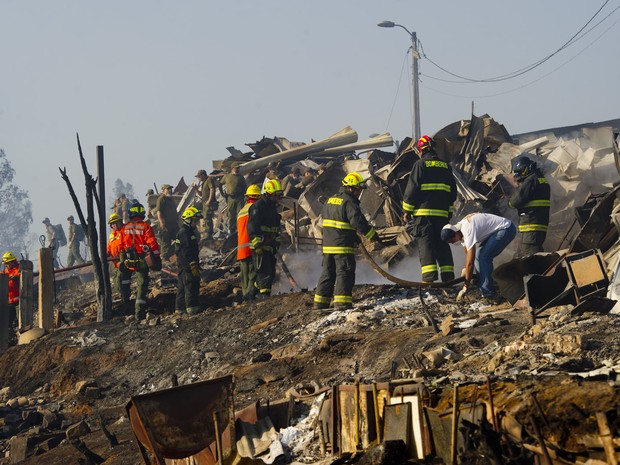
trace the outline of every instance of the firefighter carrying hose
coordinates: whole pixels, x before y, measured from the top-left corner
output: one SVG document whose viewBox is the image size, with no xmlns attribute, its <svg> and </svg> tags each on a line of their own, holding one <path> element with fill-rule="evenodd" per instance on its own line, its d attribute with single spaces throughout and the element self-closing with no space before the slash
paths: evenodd
<svg viewBox="0 0 620 465">
<path fill-rule="evenodd" d="M 431 137 L 425 135 L 418 140 L 416 147 L 421 157 L 413 165 L 403 199 L 404 220 L 407 224 L 407 230 L 417 239 L 423 282 L 435 282 L 440 275 L 443 282 L 454 280 L 454 264 L 449 244 L 443 242 L 440 238 L 441 230 L 448 222 L 453 210 L 453 204 L 456 199 L 456 182 L 451 168 L 448 163 L 439 159 L 435 150 L 435 143 Z"/>
<path fill-rule="evenodd" d="M 357 231 L 369 239 L 381 242 L 375 230 L 368 222 L 361 211 L 359 197 L 367 185 L 359 173 L 353 172 L 346 175 L 342 182 L 342 186 L 339 192 L 327 200 L 322 209 L 323 245 L 322 243 L 323 257 L 322 265 L 323 270 L 316 288 L 314 299 L 314 309 L 320 309 L 329 308 L 332 300 L 334 309 L 343 309 L 352 308 L 352 292 L 355 282 L 356 261 L 355 256 L 355 246 L 358 242 Z"/>
<path fill-rule="evenodd" d="M 129 207 L 129 222 L 124 225 L 122 231 L 123 249 L 120 255 L 121 261 L 127 269 L 136 275 L 137 292 L 135 306 L 135 316 L 137 320 L 141 320 L 146 317 L 147 307 L 147 302 L 146 298 L 148 293 L 149 275 L 149 270 L 145 256 L 152 251 L 155 256 L 159 258 L 160 252 L 159 245 L 150 225 L 144 221 L 145 215 L 145 210 L 142 204 L 135 202 Z"/>
<path fill-rule="evenodd" d="M 522 155 L 515 160 L 512 169 L 513 177 L 518 184 L 517 191 L 510 197 L 509 206 L 518 210 L 519 218 L 518 231 L 521 237 L 518 255 L 523 256 L 543 251 L 543 243 L 547 233 L 550 214 L 550 185 L 538 167 L 536 163 L 526 156 Z"/>
<path fill-rule="evenodd" d="M 266 182 L 264 186 L 264 193 L 257 202 L 250 206 L 247 227 L 253 263 L 256 271 L 255 287 L 258 291 L 258 298 L 264 298 L 271 295 L 272 285 L 275 278 L 276 260 L 276 254 L 280 246 L 280 228 L 281 216 L 277 211 L 278 200 L 284 195 L 279 181 L 274 179 Z"/>
</svg>

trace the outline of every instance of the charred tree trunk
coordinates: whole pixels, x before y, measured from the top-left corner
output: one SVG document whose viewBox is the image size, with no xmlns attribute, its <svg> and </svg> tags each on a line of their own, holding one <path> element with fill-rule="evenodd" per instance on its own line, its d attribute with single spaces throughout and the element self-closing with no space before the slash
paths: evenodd
<svg viewBox="0 0 620 465">
<path fill-rule="evenodd" d="M 83 154 L 80 142 L 79 135 L 77 135 L 77 140 L 80 159 L 85 180 L 87 208 L 87 218 L 84 217 L 81 206 L 66 172 L 66 168 L 59 168 L 62 178 L 66 183 L 77 212 L 79 219 L 87 237 L 91 255 L 91 259 L 96 280 L 96 290 L 98 306 L 97 321 L 105 321 L 110 319 L 112 310 L 112 295 L 108 265 L 105 258 L 102 260 L 98 250 L 99 241 L 96 218 L 94 212 L 94 205 L 96 202 L 98 211 L 101 215 L 103 207 L 97 195 L 97 183 L 88 170 Z M 105 217 L 105 212 L 102 213 Z"/>
</svg>

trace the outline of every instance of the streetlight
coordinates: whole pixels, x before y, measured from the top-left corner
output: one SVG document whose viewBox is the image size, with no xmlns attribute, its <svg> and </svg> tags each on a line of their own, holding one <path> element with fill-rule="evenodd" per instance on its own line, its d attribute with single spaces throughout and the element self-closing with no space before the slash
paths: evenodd
<svg viewBox="0 0 620 465">
<path fill-rule="evenodd" d="M 420 56 L 417 49 L 417 37 L 416 32 L 411 32 L 405 27 L 399 24 L 397 24 L 391 21 L 382 21 L 377 24 L 380 27 L 388 28 L 399 27 L 405 30 L 409 34 L 412 43 L 411 47 L 412 55 L 412 97 L 414 113 L 413 118 L 413 138 L 415 142 L 421 137 L 420 124 L 419 96 L 418 77 L 418 60 Z"/>
</svg>

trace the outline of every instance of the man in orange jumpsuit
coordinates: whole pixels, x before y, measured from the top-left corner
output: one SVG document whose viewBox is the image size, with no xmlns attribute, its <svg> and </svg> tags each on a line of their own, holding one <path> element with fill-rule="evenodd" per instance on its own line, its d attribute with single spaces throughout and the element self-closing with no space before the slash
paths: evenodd
<svg viewBox="0 0 620 465">
<path fill-rule="evenodd" d="M 146 317 L 147 307 L 147 300 L 149 277 L 149 269 L 145 257 L 151 250 L 157 259 L 160 255 L 160 248 L 151 226 L 144 221 L 145 215 L 145 210 L 143 205 L 138 202 L 134 202 L 129 209 L 129 222 L 122 227 L 122 250 L 120 254 L 120 259 L 123 264 L 132 274 L 135 273 L 137 289 L 135 307 L 135 316 L 137 320 L 141 320 Z"/>
<path fill-rule="evenodd" d="M 256 288 L 254 285 L 256 274 L 252 260 L 252 252 L 250 248 L 250 239 L 247 228 L 250 206 L 256 202 L 261 196 L 261 188 L 257 185 L 250 185 L 247 189 L 245 195 L 246 199 L 246 203 L 243 208 L 239 211 L 237 219 L 237 230 L 238 238 L 237 259 L 240 264 L 242 293 L 244 301 L 248 301 L 253 300 L 256 293 Z"/>
<path fill-rule="evenodd" d="M 126 311 L 130 301 L 131 273 L 120 260 L 120 255 L 123 249 L 122 232 L 123 223 L 121 217 L 116 213 L 112 213 L 109 218 L 108 224 L 111 226 L 111 231 L 107 247 L 107 255 L 113 259 L 114 268 L 113 281 L 117 289 L 121 296 L 123 311 Z"/>
<path fill-rule="evenodd" d="M 8 302 L 9 306 L 9 328 L 16 326 L 17 306 L 19 303 L 20 277 L 20 272 L 19 263 L 14 254 L 10 252 L 5 252 L 2 258 L 2 264 L 4 264 L 4 269 L 2 273 L 7 274 L 9 278 Z"/>
</svg>

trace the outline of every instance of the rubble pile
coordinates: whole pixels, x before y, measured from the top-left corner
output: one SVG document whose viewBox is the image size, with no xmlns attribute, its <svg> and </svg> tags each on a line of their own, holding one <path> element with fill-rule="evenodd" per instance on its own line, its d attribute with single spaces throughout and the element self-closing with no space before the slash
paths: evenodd
<svg viewBox="0 0 620 465">
<path fill-rule="evenodd" d="M 158 463 L 175 465 L 214 464 L 219 453 L 229 463 L 330 463 L 334 462 L 387 463 L 595 464 L 617 463 L 620 450 L 620 350 L 617 300 L 620 203 L 609 164 L 617 154 L 613 130 L 597 128 L 512 137 L 487 115 L 446 127 L 436 135 L 442 155 L 457 169 L 461 202 L 456 216 L 479 208 L 510 216 L 505 200 L 510 159 L 530 149 L 562 187 L 552 221 L 549 254 L 506 261 L 495 273 L 508 303 L 483 306 L 475 290 L 457 303 L 457 289 L 409 288 L 391 284 L 371 285 L 360 271 L 353 310 L 313 310 L 311 261 L 319 261 L 315 246 L 321 236 L 318 219 L 322 197 L 334 191 L 344 172 L 356 170 L 370 179 L 361 206 L 392 245 L 381 252 L 385 267 L 409 280 L 414 273 L 407 259 L 416 252 L 401 220 L 400 208 L 406 177 L 416 157 L 406 139 L 395 154 L 370 147 L 354 148 L 350 129 L 334 137 L 340 142 L 332 147 L 327 140 L 300 145 L 279 137 L 250 144 L 251 154 L 230 148 L 231 157 L 214 165 L 221 170 L 234 160 L 243 163 L 250 181 L 263 179 L 270 160 L 281 156 L 279 168 L 285 172 L 297 165 L 316 169 L 316 176 L 285 206 L 284 219 L 289 240 L 283 255 L 303 290 L 292 292 L 290 286 L 280 285 L 280 294 L 256 302 L 242 303 L 231 245 L 222 237 L 202 247 L 201 314 L 174 314 L 175 276 L 171 269 L 153 273 L 149 318 L 138 322 L 115 300 L 113 320 L 98 323 L 94 283 L 77 276 L 59 278 L 57 288 L 57 329 L 47 334 L 40 332 L 0 355 L 0 463 L 48 464 L 85 463 L 123 464 Z M 192 203 L 192 189 L 181 191 L 178 204 Z M 580 184 L 582 170 L 592 174 L 585 188 Z M 371 150 L 363 160 L 358 150 Z"/>
</svg>

